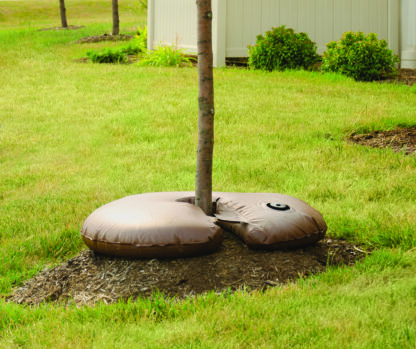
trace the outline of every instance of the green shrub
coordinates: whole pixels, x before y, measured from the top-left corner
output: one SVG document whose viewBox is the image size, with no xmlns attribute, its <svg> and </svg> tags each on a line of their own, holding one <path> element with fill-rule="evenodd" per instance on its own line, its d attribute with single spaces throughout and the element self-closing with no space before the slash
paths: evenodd
<svg viewBox="0 0 416 349">
<path fill-rule="evenodd" d="M 397 71 L 395 65 L 398 61 L 398 57 L 394 55 L 392 50 L 388 49 L 388 45 L 386 41 L 377 39 L 377 34 L 371 33 L 367 35 L 361 32 L 346 32 L 339 41 L 327 43 L 327 50 L 323 56 L 322 71 L 328 71 L 339 72 L 360 81 L 369 81 L 378 80 L 396 75 Z"/>
<path fill-rule="evenodd" d="M 91 61 L 95 63 L 126 63 L 128 59 L 127 58 L 127 54 L 120 49 L 113 49 L 107 48 L 99 52 L 93 51 L 88 51 L 87 54 Z"/>
<path fill-rule="evenodd" d="M 171 66 L 181 67 L 186 66 L 192 66 L 193 58 L 188 56 L 180 49 L 178 49 L 172 45 L 173 46 L 160 46 L 156 49 L 152 51 L 147 51 L 146 57 L 137 64 L 141 65 L 158 66 L 162 66 L 166 67 Z"/>
<path fill-rule="evenodd" d="M 139 26 L 137 32 L 133 40 L 131 41 L 126 45 L 120 48 L 121 52 L 122 52 L 128 55 L 135 55 L 142 52 L 146 52 L 147 48 L 147 26 L 145 26 L 142 30 Z"/>
<path fill-rule="evenodd" d="M 293 29 L 282 26 L 281 27 L 273 28 L 265 33 L 265 36 L 257 35 L 256 45 L 249 47 L 249 64 L 250 68 L 271 71 L 275 70 L 296 69 L 302 68 L 307 70 L 320 59 L 317 53 L 316 44 L 310 40 L 306 33 L 295 33 Z"/>
<path fill-rule="evenodd" d="M 142 52 L 145 52 L 147 48 L 147 27 L 146 25 L 143 29 L 139 27 L 138 28 L 135 39 L 135 41 L 140 48 L 141 48 Z"/>
<path fill-rule="evenodd" d="M 136 55 L 142 52 L 147 52 L 147 29 L 146 27 L 143 29 L 138 28 L 138 32 L 134 39 L 124 46 L 116 48 L 107 48 L 99 52 L 91 51 L 87 51 L 87 56 L 95 63 L 126 63 L 128 60 L 128 55 Z"/>
<path fill-rule="evenodd" d="M 135 55 L 141 52 L 145 52 L 146 50 L 146 48 L 141 47 L 139 43 L 135 40 L 134 41 L 118 49 L 121 53 L 123 53 L 127 55 Z"/>
<path fill-rule="evenodd" d="M 142 49 L 136 45 L 129 43 L 129 44 L 125 46 L 120 48 L 119 50 L 120 52 L 125 54 L 126 55 L 135 55 L 143 51 L 142 50 Z"/>
<path fill-rule="evenodd" d="M 148 7 L 148 1 L 146 0 L 139 0 L 140 7 L 144 9 L 147 9 Z"/>
</svg>

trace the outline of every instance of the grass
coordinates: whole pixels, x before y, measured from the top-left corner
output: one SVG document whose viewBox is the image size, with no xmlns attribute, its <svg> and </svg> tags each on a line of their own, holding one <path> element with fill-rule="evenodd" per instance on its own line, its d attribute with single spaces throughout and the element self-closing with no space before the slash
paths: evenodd
<svg viewBox="0 0 416 349">
<path fill-rule="evenodd" d="M 15 28 L 28 27 L 32 28 L 57 27 L 61 26 L 59 7 L 59 1 L 41 0 L 32 1 L 26 0 L 1 0 L 0 15 L 0 21 L 3 28 Z M 105 3 L 95 0 L 87 0 L 83 1 L 77 0 L 66 0 L 65 3 L 68 25 L 82 26 L 100 23 L 97 19 L 100 19 L 102 24 L 104 20 L 109 31 L 111 31 L 112 26 L 112 10 L 111 3 Z M 121 27 L 133 23 L 137 24 L 138 18 L 141 22 L 145 16 L 138 1 L 120 1 L 119 6 L 120 23 Z"/>
<path fill-rule="evenodd" d="M 322 212 L 329 226 L 329 235 L 369 245 L 379 250 L 354 268 L 333 268 L 321 275 L 261 294 L 209 295 L 182 302 L 169 301 L 162 298 L 90 308 L 65 308 L 60 305 L 46 305 L 33 308 L 0 302 L 0 347 L 191 347 L 209 348 L 214 347 L 414 347 L 416 322 L 415 236 L 416 230 L 416 158 L 386 150 L 367 148 L 345 142 L 349 133 L 415 125 L 416 98 L 413 88 L 379 83 L 358 83 L 339 75 L 302 72 L 267 73 L 240 69 L 215 69 L 216 123 L 214 170 L 214 191 L 281 192 L 301 198 Z M 97 65 L 76 62 L 89 50 L 122 45 L 118 43 L 72 44 L 81 37 L 100 34 L 111 29 L 111 7 L 105 1 L 66 1 L 69 24 L 86 26 L 82 30 L 40 31 L 35 29 L 60 25 L 58 3 L 20 0 L 0 2 L 0 80 L 3 86 L 0 100 L 0 294 L 7 295 L 12 289 L 44 267 L 53 265 L 79 253 L 84 248 L 79 233 L 82 222 L 94 209 L 109 201 L 135 193 L 194 189 L 197 113 L 197 73 L 195 68 L 159 68 L 130 65 Z M 127 10 L 136 6 L 134 1 L 125 1 L 121 10 L 121 33 L 128 33 L 145 24 L 145 14 Z"/>
</svg>

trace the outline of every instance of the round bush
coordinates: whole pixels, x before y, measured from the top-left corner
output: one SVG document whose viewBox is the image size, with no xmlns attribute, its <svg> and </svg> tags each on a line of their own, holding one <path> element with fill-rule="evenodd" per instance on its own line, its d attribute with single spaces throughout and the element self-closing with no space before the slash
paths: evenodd
<svg viewBox="0 0 416 349">
<path fill-rule="evenodd" d="M 126 53 L 119 49 L 114 49 L 106 48 L 100 52 L 90 51 L 87 52 L 87 55 L 93 63 L 126 63 L 128 59 Z"/>
<path fill-rule="evenodd" d="M 346 32 L 340 40 L 336 42 L 331 42 L 327 44 L 327 50 L 323 56 L 322 71 L 328 71 L 339 72 L 360 81 L 371 81 L 391 77 L 397 74 L 397 70 L 395 66 L 398 61 L 398 57 L 388 47 L 386 40 L 378 40 L 377 34 L 373 33 L 366 35 L 361 32 Z"/>
<path fill-rule="evenodd" d="M 249 64 L 250 68 L 271 71 L 275 70 L 296 69 L 308 69 L 320 59 L 317 53 L 316 44 L 310 40 L 306 33 L 295 33 L 293 29 L 281 26 L 266 32 L 264 36 L 260 35 L 257 36 L 256 45 L 249 47 Z"/>
</svg>

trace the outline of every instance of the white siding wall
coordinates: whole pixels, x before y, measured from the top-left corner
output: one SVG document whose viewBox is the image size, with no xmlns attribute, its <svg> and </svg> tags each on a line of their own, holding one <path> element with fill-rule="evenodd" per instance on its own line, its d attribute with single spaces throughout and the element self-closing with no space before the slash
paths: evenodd
<svg viewBox="0 0 416 349">
<path fill-rule="evenodd" d="M 416 0 L 402 0 L 402 24 L 401 49 L 402 67 L 416 69 Z"/>
<path fill-rule="evenodd" d="M 338 40 L 345 31 L 377 32 L 380 38 L 388 40 L 392 49 L 398 50 L 399 20 L 397 16 L 393 19 L 389 17 L 390 6 L 395 6 L 394 13 L 398 14 L 398 7 L 399 1 L 385 0 L 227 0 L 227 56 L 247 56 L 246 45 L 255 43 L 256 35 L 263 33 L 270 28 L 285 25 L 299 31 L 306 32 L 312 40 L 316 42 L 320 53 L 324 52 L 328 41 Z"/>
<path fill-rule="evenodd" d="M 307 33 L 311 39 L 317 43 L 319 52 L 322 53 L 329 41 L 338 40 L 345 31 L 351 31 L 376 32 L 380 38 L 388 40 L 390 46 L 396 53 L 400 53 L 400 0 L 212 0 L 214 17 L 213 28 L 214 66 L 223 66 L 225 57 L 244 57 L 248 56 L 247 45 L 255 43 L 257 35 L 263 33 L 273 27 L 284 25 Z M 191 51 L 196 52 L 196 9 L 195 0 L 149 0 L 149 48 L 161 44 L 176 44 Z M 416 1 L 416 0 L 401 0 L 405 1 Z"/>
<path fill-rule="evenodd" d="M 161 45 L 176 45 L 179 47 L 191 49 L 196 49 L 197 34 L 196 31 L 196 10 L 195 1 L 191 0 L 151 0 L 149 6 L 149 10 L 148 17 L 152 17 L 148 19 L 148 26 L 152 27 L 147 29 L 152 33 L 152 39 L 151 47 Z"/>
</svg>

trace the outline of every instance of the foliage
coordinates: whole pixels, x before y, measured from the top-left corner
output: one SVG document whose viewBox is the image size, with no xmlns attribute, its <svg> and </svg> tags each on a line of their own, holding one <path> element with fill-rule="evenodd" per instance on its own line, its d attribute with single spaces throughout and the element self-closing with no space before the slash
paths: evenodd
<svg viewBox="0 0 416 349">
<path fill-rule="evenodd" d="M 366 35 L 362 32 L 346 32 L 339 41 L 327 43 L 327 50 L 323 56 L 322 71 L 328 71 L 339 72 L 360 81 L 369 81 L 378 80 L 396 75 L 397 71 L 395 66 L 398 61 L 398 57 L 389 49 L 386 40 L 378 40 L 377 34 L 373 33 Z"/>
<path fill-rule="evenodd" d="M 116 49 L 106 48 L 99 52 L 93 51 L 89 51 L 88 50 L 87 55 L 93 63 L 126 63 L 127 61 L 127 54 L 120 49 Z"/>
<path fill-rule="evenodd" d="M 147 48 L 147 26 L 144 26 L 143 29 L 139 26 L 136 34 L 135 41 L 139 47 L 140 47 L 142 52 L 145 52 Z"/>
<path fill-rule="evenodd" d="M 156 49 L 151 51 L 147 51 L 146 57 L 137 64 L 144 66 L 159 66 L 163 67 L 174 66 L 178 67 L 191 66 L 194 58 L 186 55 L 182 49 L 178 49 L 173 45 L 169 46 L 160 46 Z"/>
<path fill-rule="evenodd" d="M 266 32 L 264 36 L 258 34 L 255 46 L 249 46 L 249 64 L 250 68 L 271 71 L 275 70 L 296 69 L 302 68 L 309 69 L 312 65 L 318 61 L 317 48 L 315 43 L 311 41 L 306 33 L 295 33 L 293 29 L 281 26 Z"/>
<path fill-rule="evenodd" d="M 139 53 L 144 52 L 146 51 L 146 47 L 142 47 L 143 43 L 136 37 L 135 39 L 130 42 L 126 45 L 119 48 L 120 52 L 121 52 L 127 55 L 135 55 Z"/>
<path fill-rule="evenodd" d="M 139 0 L 139 2 L 140 6 L 144 9 L 147 9 L 148 7 L 148 1 L 146 0 Z"/>
<path fill-rule="evenodd" d="M 142 52 L 146 52 L 147 42 L 147 29 L 145 26 L 142 30 L 139 28 L 138 35 L 136 35 L 135 39 L 130 42 L 126 45 L 121 47 L 115 48 L 106 48 L 100 52 L 92 51 L 88 51 L 87 55 L 93 63 L 126 63 L 128 60 L 128 55 L 136 55 Z"/>
</svg>

